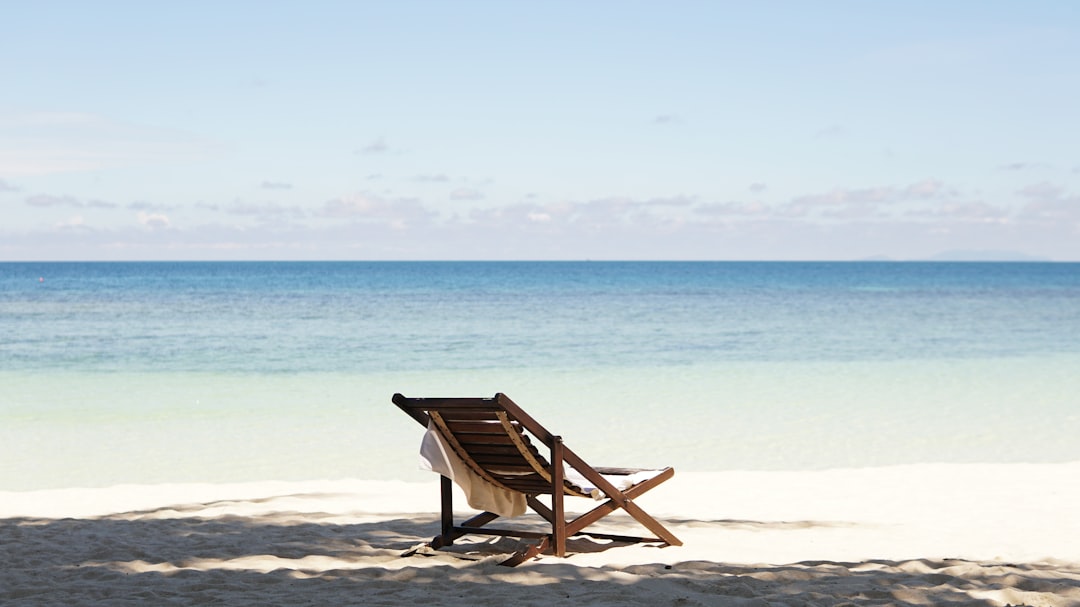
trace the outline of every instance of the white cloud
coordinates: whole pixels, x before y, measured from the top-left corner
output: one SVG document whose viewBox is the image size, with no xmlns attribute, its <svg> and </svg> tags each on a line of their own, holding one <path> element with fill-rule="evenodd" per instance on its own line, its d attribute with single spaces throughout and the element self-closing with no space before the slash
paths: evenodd
<svg viewBox="0 0 1080 607">
<path fill-rule="evenodd" d="M 950 193 L 942 181 L 934 179 L 927 179 L 920 182 L 911 184 L 902 189 L 899 197 L 909 199 L 927 199 Z"/>
<path fill-rule="evenodd" d="M 79 215 L 75 215 L 64 221 L 56 223 L 54 227 L 59 230 L 82 229 L 87 229 L 83 216 Z"/>
<path fill-rule="evenodd" d="M 127 208 L 131 210 L 142 211 L 168 211 L 175 210 L 178 206 L 172 205 L 153 203 L 146 201 L 137 201 L 128 204 Z"/>
<path fill-rule="evenodd" d="M 829 139 L 842 137 L 846 135 L 847 133 L 846 129 L 840 125 L 830 125 L 816 131 L 813 136 L 814 139 Z"/>
<path fill-rule="evenodd" d="M 1012 162 L 999 166 L 997 170 L 1002 171 L 1015 172 L 1050 168 L 1048 164 L 1037 162 Z"/>
<path fill-rule="evenodd" d="M 1027 199 L 1019 214 L 1019 220 L 1045 224 L 1071 225 L 1080 232 L 1080 195 L 1070 195 L 1062 186 L 1043 182 L 1022 187 L 1017 193 L 1021 198 Z"/>
<path fill-rule="evenodd" d="M 330 200 L 325 203 L 322 212 L 322 216 L 333 217 L 376 216 L 383 214 L 384 210 L 388 208 L 388 204 L 381 199 L 365 194 L 356 194 Z"/>
<path fill-rule="evenodd" d="M 98 200 L 83 201 L 71 196 L 36 195 L 27 198 L 25 202 L 27 205 L 35 207 L 59 207 L 94 208 L 115 208 L 116 204 Z"/>
<path fill-rule="evenodd" d="M 221 211 L 230 215 L 256 217 L 261 218 L 292 217 L 297 218 L 307 216 L 307 212 L 301 207 L 293 205 L 283 205 L 271 202 L 259 202 L 253 203 L 239 200 L 226 205 L 213 205 L 213 210 Z"/>
<path fill-rule="evenodd" d="M 168 217 L 164 214 L 154 213 L 138 212 L 137 219 L 140 224 L 151 229 L 162 229 L 170 227 L 171 223 Z"/>
<path fill-rule="evenodd" d="M 912 210 L 907 213 L 908 217 L 928 219 L 944 219 L 965 222 L 988 223 L 1008 223 L 1012 214 L 1007 208 L 993 205 L 980 201 L 971 202 L 948 202 L 932 208 Z"/>
<path fill-rule="evenodd" d="M 186 215 L 183 229 L 176 229 L 174 210 L 185 207 L 136 202 L 125 205 L 138 219 L 127 229 L 95 224 L 92 230 L 80 214 L 39 232 L 22 236 L 0 226 L 6 256 L 20 250 L 88 251 L 85 255 L 55 253 L 59 257 L 110 258 L 374 258 L 393 259 L 424 258 L 522 259 L 611 258 L 704 259 L 849 258 L 885 254 L 898 258 L 914 258 L 956 248 L 1008 248 L 1053 258 L 1076 258 L 1076 247 L 1060 234 L 1080 234 L 1080 199 L 1053 183 L 1032 184 L 1014 192 L 1026 207 L 961 197 L 953 187 L 939 179 L 927 179 L 896 186 L 846 187 L 794 197 L 772 204 L 745 191 L 747 199 L 716 203 L 688 195 L 652 197 L 615 196 L 543 202 L 543 196 L 521 197 L 524 202 L 508 205 L 472 205 L 466 216 L 440 214 L 437 207 L 418 199 L 359 192 L 330 199 L 317 208 L 238 200 L 228 203 L 188 205 L 188 210 L 207 209 L 230 219 L 222 224 L 192 225 L 198 214 Z M 91 204 L 70 196 L 33 197 L 39 207 L 53 210 L 89 208 Z M 1054 231 L 1053 238 L 1033 237 L 1033 233 Z"/>
<path fill-rule="evenodd" d="M 388 152 L 390 149 L 384 138 L 380 137 L 364 146 L 358 150 L 358 153 L 371 155 L 376 154 L 382 154 Z"/>
<path fill-rule="evenodd" d="M 1021 219 L 1045 223 L 1057 223 L 1065 225 L 1072 225 L 1080 230 L 1080 196 L 1074 196 L 1055 199 L 1037 199 L 1029 201 L 1021 210 Z"/>
<path fill-rule="evenodd" d="M 536 225 L 559 226 L 568 231 L 583 229 L 592 232 L 611 228 L 620 229 L 626 226 L 663 226 L 672 221 L 672 209 L 690 209 L 693 203 L 689 198 L 677 196 L 641 200 L 625 197 L 609 197 L 583 201 L 561 202 L 545 204 L 522 203 L 504 206 L 473 209 L 469 214 L 471 224 L 496 229 L 512 229 L 523 226 Z"/>
<path fill-rule="evenodd" d="M 419 200 L 410 198 L 385 199 L 365 192 L 328 200 L 317 214 L 321 217 L 343 219 L 376 220 L 404 222 L 399 225 L 430 221 L 436 214 L 425 208 Z"/>
<path fill-rule="evenodd" d="M 484 198 L 483 194 L 478 190 L 471 188 L 458 188 L 450 193 L 450 199 L 455 200 L 470 201 L 481 200 Z"/>
<path fill-rule="evenodd" d="M 25 202 L 28 205 L 38 207 L 51 207 L 64 206 L 81 207 L 82 203 L 74 197 L 70 196 L 35 195 L 27 198 Z"/>
<path fill-rule="evenodd" d="M 1026 186 L 1016 192 L 1023 197 L 1034 200 L 1051 200 L 1056 199 L 1062 196 L 1064 192 L 1064 188 L 1060 186 L 1051 184 L 1047 182 L 1040 182 L 1042 183 L 1033 184 Z"/>
<path fill-rule="evenodd" d="M 791 217 L 826 216 L 836 218 L 866 217 L 879 216 L 888 207 L 922 201 L 946 200 L 958 195 L 955 190 L 946 186 L 941 180 L 927 179 L 904 186 L 883 186 L 864 188 L 837 188 L 825 193 L 797 196 L 777 211 L 780 214 Z"/>
<path fill-rule="evenodd" d="M 776 209 L 759 201 L 746 203 L 742 202 L 732 201 L 731 202 L 703 204 L 695 208 L 695 212 L 705 216 L 756 216 L 760 217 L 773 214 Z"/>
<path fill-rule="evenodd" d="M 835 206 L 855 204 L 877 204 L 887 202 L 895 199 L 895 190 L 891 187 L 877 187 L 873 188 L 854 189 L 838 188 L 826 193 L 805 195 L 794 198 L 791 202 L 791 206 L 807 209 L 818 207 Z"/>
</svg>

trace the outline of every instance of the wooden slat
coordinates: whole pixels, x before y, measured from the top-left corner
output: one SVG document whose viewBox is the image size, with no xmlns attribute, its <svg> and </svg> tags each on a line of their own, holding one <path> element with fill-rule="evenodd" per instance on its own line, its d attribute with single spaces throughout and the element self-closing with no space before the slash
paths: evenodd
<svg viewBox="0 0 1080 607">
<path fill-rule="evenodd" d="M 467 535 L 471 534 L 535 539 L 541 539 L 546 538 L 548 534 L 540 532 L 535 532 L 520 530 L 477 527 L 468 527 L 458 526 L 454 529 L 463 535 Z"/>
<path fill-rule="evenodd" d="M 513 473 L 497 474 L 501 482 L 504 481 L 508 483 L 523 485 L 540 485 L 549 486 L 550 484 L 546 479 L 531 477 L 527 475 L 519 473 L 515 474 Z"/>
<path fill-rule="evenodd" d="M 516 469 L 521 468 L 527 471 L 532 471 L 531 465 L 519 456 L 508 456 L 485 454 L 472 454 L 474 461 L 483 466 L 492 470 L 507 469 Z"/>
<path fill-rule="evenodd" d="M 529 483 L 543 485 L 551 485 L 546 479 L 526 473 L 524 470 L 519 471 L 515 470 L 509 470 L 506 472 L 496 474 L 499 478 L 499 482 L 515 483 L 519 484 L 524 483 Z"/>
<path fill-rule="evenodd" d="M 492 444 L 472 444 L 469 449 L 470 454 L 477 455 L 484 454 L 520 456 L 516 446 L 509 444 L 490 443 Z"/>
<path fill-rule="evenodd" d="M 493 475 L 500 479 L 500 483 L 503 479 L 508 482 L 520 482 L 518 481 L 548 483 L 548 481 L 531 473 L 530 467 L 526 466 L 498 466 L 493 468 L 495 471 Z"/>
<path fill-rule="evenodd" d="M 432 411 L 439 411 L 447 421 L 471 421 L 475 420 L 486 421 L 490 421 L 497 420 L 495 413 L 497 411 L 487 410 L 444 410 L 433 408 Z"/>
<path fill-rule="evenodd" d="M 487 434 L 456 434 L 454 435 L 458 442 L 464 446 L 475 445 L 505 444 L 514 444 L 509 436 L 504 433 L 499 435 Z"/>
<path fill-rule="evenodd" d="M 512 483 L 508 481 L 504 484 L 512 489 L 523 493 L 535 495 L 548 495 L 552 493 L 550 484 L 544 483 Z"/>
<path fill-rule="evenodd" d="M 505 474 L 500 476 L 511 482 L 531 482 L 545 484 L 548 482 L 537 474 Z"/>
<path fill-rule="evenodd" d="M 505 430 L 500 423 L 496 422 L 472 421 L 447 421 L 447 425 L 454 433 L 498 434 L 505 433 Z M 519 426 L 518 432 L 522 432 Z"/>
</svg>

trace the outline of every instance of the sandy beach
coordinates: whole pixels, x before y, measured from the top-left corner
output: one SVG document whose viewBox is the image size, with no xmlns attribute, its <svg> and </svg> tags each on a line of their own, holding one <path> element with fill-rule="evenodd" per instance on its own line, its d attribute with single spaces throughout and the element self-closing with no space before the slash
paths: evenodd
<svg viewBox="0 0 1080 607">
<path fill-rule="evenodd" d="M 540 557 L 509 570 L 496 564 L 519 545 L 514 539 L 466 538 L 449 550 L 401 556 L 437 533 L 438 484 L 385 481 L 272 482 L 212 485 L 184 484 L 0 493 L 0 605 L 292 605 L 501 604 L 816 605 L 1080 605 L 1080 525 L 1074 512 L 1080 496 L 1080 463 L 1067 464 L 921 465 L 829 471 L 681 473 L 637 502 L 665 522 L 685 543 L 685 547 L 625 546 L 584 538 L 571 540 L 569 558 Z M 606 529 L 637 533 L 636 522 L 626 517 L 611 517 Z"/>
</svg>

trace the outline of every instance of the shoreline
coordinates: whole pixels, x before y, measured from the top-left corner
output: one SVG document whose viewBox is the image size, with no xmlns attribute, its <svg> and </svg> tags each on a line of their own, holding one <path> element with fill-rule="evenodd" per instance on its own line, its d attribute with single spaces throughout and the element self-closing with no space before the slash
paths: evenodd
<svg viewBox="0 0 1080 607">
<path fill-rule="evenodd" d="M 518 545 L 516 540 L 466 537 L 451 549 L 402 558 L 402 552 L 430 539 L 438 530 L 438 482 L 352 480 L 210 484 L 124 485 L 99 489 L 54 489 L 0 494 L 0 602 L 33 598 L 34 605 L 61 605 L 111 597 L 117 602 L 174 598 L 189 605 L 223 598 L 228 604 L 390 604 L 431 600 L 431 584 L 447 585 L 449 603 L 460 588 L 484 594 L 475 604 L 495 604 L 523 596 L 526 604 L 619 604 L 647 597 L 711 604 L 725 596 L 731 604 L 767 604 L 785 599 L 788 604 L 869 604 L 890 596 L 901 604 L 963 600 L 989 605 L 1021 604 L 1080 605 L 1080 524 L 1072 511 L 1080 498 L 1080 462 L 1060 464 L 924 464 L 840 470 L 781 472 L 677 472 L 675 478 L 634 501 L 666 523 L 685 543 L 684 547 L 612 546 L 586 538 L 572 540 L 568 559 L 543 556 L 511 570 L 495 565 Z M 606 518 L 615 532 L 637 533 L 636 523 L 627 516 Z M 588 500 L 567 500 L 568 509 L 588 509 Z"/>
</svg>

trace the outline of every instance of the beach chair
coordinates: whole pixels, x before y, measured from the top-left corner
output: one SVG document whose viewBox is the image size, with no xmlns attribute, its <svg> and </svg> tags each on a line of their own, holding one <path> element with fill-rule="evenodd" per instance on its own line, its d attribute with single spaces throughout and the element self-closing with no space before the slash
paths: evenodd
<svg viewBox="0 0 1080 607">
<path fill-rule="evenodd" d="M 679 546 L 683 543 L 658 521 L 636 505 L 633 500 L 672 477 L 675 471 L 671 467 L 655 470 L 592 467 L 564 445 L 561 438 L 548 431 L 501 392 L 492 398 L 409 398 L 397 393 L 393 397 L 393 403 L 429 430 L 424 439 L 442 446 L 451 470 L 432 468 L 441 472 L 441 532 L 428 545 L 435 549 L 450 545 L 464 535 L 488 535 L 540 540 L 517 553 L 501 564 L 513 566 L 547 551 L 559 557 L 567 556 L 567 537 L 581 535 L 619 542 L 651 542 Z M 502 514 L 486 510 L 459 524 L 454 522 L 451 479 L 453 475 L 473 503 L 469 483 L 458 477 L 465 475 L 473 480 L 472 492 L 492 491 L 502 496 L 517 496 L 523 504 Z M 585 529 L 621 508 L 656 537 L 638 537 L 589 532 Z M 550 524 L 550 533 L 488 527 L 489 523 L 503 516 L 512 516 L 525 511 L 525 505 Z M 597 506 L 567 522 L 564 506 L 564 496 L 588 497 L 599 500 Z M 547 448 L 546 460 L 537 448 L 536 442 Z M 541 502 L 537 496 L 547 496 L 548 504 Z"/>
</svg>

